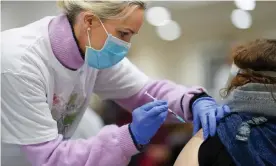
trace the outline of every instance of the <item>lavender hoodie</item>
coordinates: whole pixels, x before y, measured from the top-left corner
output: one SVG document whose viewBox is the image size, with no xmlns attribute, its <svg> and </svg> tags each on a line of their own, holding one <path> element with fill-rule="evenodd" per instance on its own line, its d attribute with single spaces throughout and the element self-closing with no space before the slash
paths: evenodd
<svg viewBox="0 0 276 166">
<path fill-rule="evenodd" d="M 100 133 L 96 136 L 86 140 L 81 139 L 77 140 L 63 140 L 63 136 L 61 135 L 54 140 L 47 142 L 34 145 L 28 145 L 22 146 L 22 150 L 33 166 L 122 166 L 127 165 L 131 157 L 138 152 L 132 139 L 127 125 L 120 127 L 114 125 L 110 125 L 103 128 Z M 115 101 L 121 106 L 130 111 L 152 100 L 143 94 L 146 90 L 152 95 L 159 99 L 167 100 L 171 109 L 188 121 L 192 121 L 192 115 L 189 109 L 189 103 L 194 94 L 201 93 L 201 87 L 187 88 L 169 81 L 156 81 L 152 80 L 145 85 L 138 93 L 126 99 L 122 99 Z M 81 56 L 77 45 L 73 35 L 71 27 L 65 15 L 57 16 L 50 24 L 49 27 L 50 40 L 54 54 L 59 61 L 65 66 L 72 69 L 76 69 L 82 66 L 84 62 Z M 176 120 L 169 115 L 167 121 L 171 122 Z M 63 27 L 63 32 L 59 31 L 60 27 Z M 66 49 L 62 46 L 67 46 Z"/>
</svg>

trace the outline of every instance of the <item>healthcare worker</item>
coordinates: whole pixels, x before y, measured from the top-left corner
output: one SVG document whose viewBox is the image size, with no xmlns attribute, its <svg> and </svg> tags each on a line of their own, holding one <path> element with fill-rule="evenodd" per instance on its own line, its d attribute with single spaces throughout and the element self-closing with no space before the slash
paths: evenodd
<svg viewBox="0 0 276 166">
<path fill-rule="evenodd" d="M 177 121 L 172 114 L 168 114 L 168 107 L 189 122 L 194 121 L 196 131 L 202 126 L 206 135 L 215 135 L 216 120 L 229 111 L 227 106 L 220 106 L 199 87 L 189 88 L 166 81 L 155 81 L 150 79 L 127 60 L 126 56 L 130 47 L 130 40 L 139 30 L 142 24 L 145 6 L 144 2 L 134 1 L 85 1 L 66 0 L 57 2 L 65 14 L 55 17 L 46 17 L 23 27 L 9 30 L 2 33 L 1 75 L 2 135 L 2 145 L 5 149 L 14 148 L 8 152 L 13 154 L 6 154 L 7 151 L 2 151 L 2 165 L 67 166 L 122 166 L 127 164 L 132 156 L 142 150 L 150 141 L 166 118 L 169 121 Z M 70 140 L 89 102 L 92 93 L 96 93 L 103 99 L 112 99 L 128 110 L 134 110 L 132 114 L 133 118 L 131 123 L 121 127 L 113 125 L 104 127 L 97 136 L 88 139 Z M 153 96 L 166 101 L 154 101 L 143 93 L 147 92 Z M 9 157 L 18 152 L 21 157 Z M 14 163 L 20 158 L 22 161 Z M 193 109 L 194 105 L 198 109 Z"/>
</svg>

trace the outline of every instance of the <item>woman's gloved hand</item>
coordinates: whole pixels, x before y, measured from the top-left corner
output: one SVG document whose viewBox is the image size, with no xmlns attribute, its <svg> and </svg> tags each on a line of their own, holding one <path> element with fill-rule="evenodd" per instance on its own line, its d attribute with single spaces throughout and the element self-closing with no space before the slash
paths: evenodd
<svg viewBox="0 0 276 166">
<path fill-rule="evenodd" d="M 168 112 L 168 105 L 166 101 L 163 101 L 157 100 L 152 102 L 151 102 L 140 107 L 134 110 L 132 114 L 132 122 L 130 125 L 130 129 L 134 138 L 136 142 L 137 143 L 141 145 L 145 145 L 149 143 L 151 139 L 156 133 L 166 119 Z"/>
<path fill-rule="evenodd" d="M 216 101 L 213 98 L 209 97 L 203 97 L 198 99 L 192 104 L 193 120 L 193 126 L 194 124 L 193 134 L 194 134 L 199 131 L 201 127 L 203 128 L 203 132 L 204 140 L 205 140 L 210 136 L 214 136 L 216 133 L 216 122 L 222 118 L 227 114 L 230 113 L 230 109 L 227 105 L 221 106 L 217 105 Z"/>
</svg>

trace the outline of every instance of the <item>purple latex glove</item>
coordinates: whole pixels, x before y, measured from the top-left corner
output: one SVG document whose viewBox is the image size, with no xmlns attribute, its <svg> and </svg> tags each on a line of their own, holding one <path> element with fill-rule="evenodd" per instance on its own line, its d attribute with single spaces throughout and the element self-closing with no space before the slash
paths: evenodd
<svg viewBox="0 0 276 166">
<path fill-rule="evenodd" d="M 194 102 L 192 106 L 193 118 L 193 123 L 194 127 L 193 131 L 193 135 L 200 130 L 201 126 L 203 128 L 203 132 L 204 140 L 205 140 L 210 136 L 214 136 L 216 133 L 216 126 L 217 122 L 227 114 L 230 113 L 230 109 L 227 105 L 219 106 L 213 98 L 209 97 L 203 97 L 198 99 Z"/>
<path fill-rule="evenodd" d="M 132 123 L 130 124 L 130 128 L 136 142 L 141 145 L 145 145 L 148 144 L 152 137 L 153 137 L 164 122 L 167 116 L 168 112 L 168 103 L 165 101 L 160 100 L 156 100 L 154 101 L 146 104 L 134 110 L 132 114 Z"/>
</svg>

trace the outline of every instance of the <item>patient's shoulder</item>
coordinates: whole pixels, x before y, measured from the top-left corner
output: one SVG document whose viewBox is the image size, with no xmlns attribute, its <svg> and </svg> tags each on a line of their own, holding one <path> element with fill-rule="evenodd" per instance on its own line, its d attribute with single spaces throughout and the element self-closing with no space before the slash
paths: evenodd
<svg viewBox="0 0 276 166">
<path fill-rule="evenodd" d="M 184 166 L 182 165 L 189 166 L 198 166 L 198 155 L 199 149 L 204 140 L 203 137 L 203 133 L 201 129 L 197 134 L 193 136 L 183 149 L 179 155 L 174 165 L 175 166 Z"/>
</svg>

